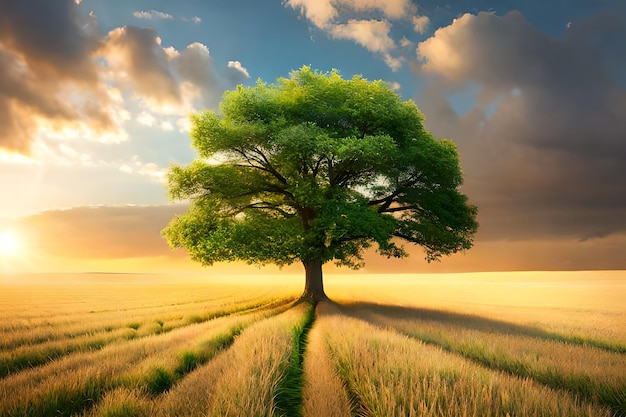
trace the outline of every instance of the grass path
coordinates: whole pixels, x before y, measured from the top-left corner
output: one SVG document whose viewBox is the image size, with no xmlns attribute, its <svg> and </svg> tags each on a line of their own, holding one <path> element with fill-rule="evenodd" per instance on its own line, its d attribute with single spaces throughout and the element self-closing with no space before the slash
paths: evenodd
<svg viewBox="0 0 626 417">
<path fill-rule="evenodd" d="M 320 416 L 331 417 L 352 417 L 352 413 L 350 403 L 342 381 L 336 373 L 331 359 L 326 337 L 328 322 L 328 317 L 339 312 L 333 304 L 324 302 L 317 305 L 317 318 L 309 334 L 307 348 L 304 357 L 303 369 L 304 373 L 303 402 L 303 417 L 316 417 Z"/>
<path fill-rule="evenodd" d="M 311 328 L 316 320 L 315 305 L 310 305 L 301 324 L 293 327 L 292 334 L 293 347 L 289 361 L 289 365 L 278 387 L 276 401 L 276 405 L 280 414 L 291 417 L 302 417 L 304 377 L 304 369 L 303 365 L 305 352 L 308 344 L 308 336 Z"/>
</svg>

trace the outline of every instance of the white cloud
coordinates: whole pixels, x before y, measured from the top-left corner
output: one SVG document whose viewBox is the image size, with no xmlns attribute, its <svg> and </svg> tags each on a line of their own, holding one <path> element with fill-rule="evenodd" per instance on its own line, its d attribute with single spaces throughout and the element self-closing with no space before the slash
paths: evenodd
<svg viewBox="0 0 626 417">
<path fill-rule="evenodd" d="M 251 76 L 240 61 L 229 61 L 224 72 L 218 69 L 206 45 L 198 42 L 191 43 L 184 49 L 180 51 L 170 46 L 164 47 L 155 29 L 127 26 L 110 31 L 104 43 L 102 54 L 109 66 L 110 81 L 128 91 L 133 91 L 136 100 L 142 101 L 152 113 L 175 115 L 189 114 L 204 108 L 216 108 L 224 91 L 235 86 Z M 144 124 L 151 123 L 144 115 L 139 122 Z"/>
<path fill-rule="evenodd" d="M 123 164 L 119 166 L 119 170 L 122 172 L 129 174 L 132 174 L 133 172 L 133 168 L 130 166 L 126 164 Z"/>
<path fill-rule="evenodd" d="M 284 4 L 300 12 L 317 27 L 336 39 L 351 40 L 383 58 L 389 67 L 395 71 L 401 67 L 404 59 L 396 54 L 397 45 L 395 41 L 390 35 L 392 25 L 390 20 L 409 19 L 418 9 L 408 0 L 287 0 Z M 381 14 L 381 18 L 371 19 L 364 19 L 357 17 L 365 13 Z M 424 25 L 424 19 L 429 19 L 423 15 L 419 23 Z"/>
<path fill-rule="evenodd" d="M 405 37 L 404 37 L 399 41 L 401 47 L 406 48 L 413 47 L 414 45 L 414 43 L 407 38 Z"/>
<path fill-rule="evenodd" d="M 300 9 L 304 16 L 319 28 L 326 30 L 335 23 L 334 21 L 342 15 L 349 15 L 354 13 L 373 12 L 380 12 L 385 18 L 394 19 L 408 18 L 416 9 L 409 0 L 287 0 L 284 4 L 294 9 Z"/>
<path fill-rule="evenodd" d="M 149 10 L 151 11 L 137 11 L 133 12 L 133 16 L 138 19 L 149 19 L 147 20 L 156 19 L 165 19 L 169 20 L 174 18 L 173 16 L 167 13 L 162 12 L 154 10 Z"/>
<path fill-rule="evenodd" d="M 320 29 L 326 29 L 330 22 L 337 17 L 339 13 L 330 0 L 287 0 L 284 4 L 294 9 L 299 9 L 304 16 Z"/>
<path fill-rule="evenodd" d="M 251 78 L 250 77 L 248 70 L 244 67 L 242 65 L 239 61 L 229 61 L 227 65 L 228 68 L 231 68 L 237 70 L 247 78 Z"/>
<path fill-rule="evenodd" d="M 166 120 L 161 122 L 160 121 L 159 128 L 165 131 L 172 131 L 174 130 L 174 126 L 172 124 L 169 120 Z"/>
<path fill-rule="evenodd" d="M 139 169 L 139 174 L 147 177 L 152 180 L 157 182 L 164 183 L 166 179 L 168 168 L 164 168 L 160 167 L 156 164 L 152 163 L 147 163 L 142 165 Z"/>
<path fill-rule="evenodd" d="M 201 18 L 197 16 L 193 16 L 192 18 L 181 18 L 182 21 L 187 22 L 191 22 L 195 24 L 198 24 L 202 22 L 202 20 Z"/>
<path fill-rule="evenodd" d="M 145 111 L 142 111 L 136 118 L 137 122 L 143 125 L 150 127 L 154 126 L 156 119 L 153 115 Z"/>
<path fill-rule="evenodd" d="M 413 16 L 412 20 L 414 27 L 415 32 L 422 34 L 426 31 L 429 25 L 430 21 L 430 19 L 426 16 Z"/>
<path fill-rule="evenodd" d="M 192 125 L 190 120 L 189 117 L 182 117 L 178 119 L 177 118 L 176 125 L 180 133 L 188 134 L 191 131 Z"/>
<path fill-rule="evenodd" d="M 160 184 L 170 162 L 186 162 L 194 156 L 188 144 L 189 112 L 216 107 L 224 92 L 251 76 L 240 61 L 214 63 L 206 45 L 193 43 L 179 50 L 164 43 L 155 30 L 130 26 L 114 28 L 107 33 L 100 32 L 95 14 L 83 14 L 74 0 L 61 3 L 21 0 L 12 4 L 0 1 L 0 162 L 0 183 L 5 184 L 6 194 L 12 196 L 11 207 L 0 205 L 0 215 L 78 204 L 167 201 Z M 148 135 L 130 135 L 138 130 L 147 130 L 143 125 L 156 129 Z M 168 17 L 149 12 L 152 19 Z M 46 25 L 40 25 L 39 18 L 46 15 Z M 139 153 L 136 159 L 127 156 Z"/>
<path fill-rule="evenodd" d="M 389 67 L 394 71 L 399 69 L 402 65 L 402 58 L 393 57 L 390 52 L 396 47 L 394 40 L 389 35 L 391 25 L 388 21 L 370 20 L 349 20 L 346 24 L 335 24 L 330 30 L 330 35 L 335 38 L 353 40 L 370 51 L 381 55 Z"/>
<path fill-rule="evenodd" d="M 390 29 L 391 28 L 389 22 L 376 20 L 349 20 L 347 23 L 334 25 L 330 31 L 332 37 L 343 39 L 351 39 L 373 52 L 380 53 L 384 53 L 394 47 L 394 42 L 389 35 Z"/>
</svg>

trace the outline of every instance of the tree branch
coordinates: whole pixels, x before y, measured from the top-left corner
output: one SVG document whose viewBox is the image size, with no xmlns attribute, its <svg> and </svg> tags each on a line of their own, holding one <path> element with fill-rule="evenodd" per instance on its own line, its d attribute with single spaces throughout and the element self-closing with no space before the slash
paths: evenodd
<svg viewBox="0 0 626 417">
<path fill-rule="evenodd" d="M 322 162 L 325 157 L 324 156 L 320 156 L 312 170 L 312 173 L 314 177 L 316 177 L 318 173 L 321 166 Z"/>
<path fill-rule="evenodd" d="M 398 196 L 400 193 L 399 189 L 394 191 L 394 192 L 389 195 L 385 197 L 373 200 L 370 200 L 368 203 L 369 206 L 375 205 L 383 203 L 392 202 L 394 198 Z"/>
<path fill-rule="evenodd" d="M 265 164 L 264 165 L 269 171 L 271 173 L 281 182 L 284 184 L 288 183 L 287 182 L 286 178 L 279 173 L 273 166 L 269 160 L 266 156 L 259 148 L 255 147 L 254 146 L 253 151 L 256 153 L 262 158 Z"/>
<path fill-rule="evenodd" d="M 380 208 L 377 213 L 391 213 L 403 211 L 408 210 L 419 209 L 419 206 L 415 205 L 407 205 L 409 206 L 404 206 L 388 207 L 381 210 Z"/>
<path fill-rule="evenodd" d="M 256 157 L 248 154 L 245 149 L 236 147 L 232 149 L 244 158 L 249 165 L 239 165 L 237 166 L 249 167 L 259 169 L 269 173 L 272 175 L 282 183 L 287 184 L 286 178 L 279 173 L 273 166 L 269 160 L 261 150 L 255 147 L 251 151 L 255 153 Z"/>
<path fill-rule="evenodd" d="M 280 205 L 271 203 L 264 201 L 260 201 L 258 202 L 252 203 L 245 206 L 239 208 L 235 213 L 237 214 L 249 209 L 253 209 L 268 210 L 275 211 L 280 214 L 286 218 L 293 217 L 297 214 L 293 213 L 290 213 L 280 207 Z"/>
</svg>

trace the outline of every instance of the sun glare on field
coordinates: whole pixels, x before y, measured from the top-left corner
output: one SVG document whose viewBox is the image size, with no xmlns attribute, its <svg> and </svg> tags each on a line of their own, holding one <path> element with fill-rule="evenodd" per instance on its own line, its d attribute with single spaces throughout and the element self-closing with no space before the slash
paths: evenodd
<svg viewBox="0 0 626 417">
<path fill-rule="evenodd" d="M 15 232 L 9 231 L 0 231 L 0 257 L 9 257 L 16 256 L 20 251 L 21 247 L 21 243 L 19 237 Z"/>
</svg>

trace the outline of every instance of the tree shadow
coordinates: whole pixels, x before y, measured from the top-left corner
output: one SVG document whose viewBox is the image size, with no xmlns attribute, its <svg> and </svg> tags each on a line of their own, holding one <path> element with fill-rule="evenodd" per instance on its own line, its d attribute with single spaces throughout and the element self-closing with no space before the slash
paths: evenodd
<svg viewBox="0 0 626 417">
<path fill-rule="evenodd" d="M 467 330 L 472 330 L 484 332 L 522 336 L 576 345 L 593 347 L 612 352 L 621 353 L 626 353 L 626 346 L 607 341 L 573 335 L 569 335 L 551 332 L 536 326 L 517 324 L 501 320 L 475 315 L 441 310 L 363 302 L 354 302 L 342 304 L 331 302 L 344 314 L 363 319 L 361 315 L 365 313 L 376 314 L 392 318 L 410 320 L 418 320 L 461 328 Z"/>
<path fill-rule="evenodd" d="M 489 354 L 480 346 L 480 333 L 506 335 L 534 338 L 541 340 L 601 349 L 613 353 L 622 354 L 626 353 L 626 346 L 611 342 L 556 333 L 534 326 L 524 325 L 476 315 L 440 310 L 363 302 L 352 302 L 341 304 L 332 302 L 331 314 L 347 316 L 364 321 L 380 328 L 388 328 L 427 344 L 436 346 L 453 354 L 459 355 L 482 366 L 524 378 L 530 378 L 552 389 L 568 391 L 582 399 L 608 407 L 614 416 L 626 416 L 626 391 L 624 385 L 603 385 L 601 380 L 597 386 L 593 385 L 588 375 L 582 374 L 578 375 L 552 370 L 543 371 L 539 368 L 533 369 L 522 359 L 515 357 L 495 357 Z M 402 324 L 394 325 L 393 319 L 422 322 L 425 328 L 425 333 L 403 330 Z M 457 344 L 454 340 L 455 329 L 461 331 L 475 331 L 479 333 L 468 339 L 471 346 L 476 343 L 476 349 L 463 343 Z M 443 335 L 436 330 L 438 325 L 442 329 Z M 434 332 L 431 325 L 435 325 Z"/>
</svg>

